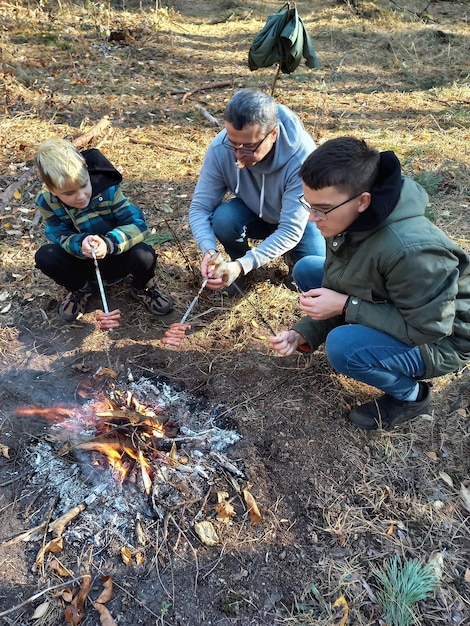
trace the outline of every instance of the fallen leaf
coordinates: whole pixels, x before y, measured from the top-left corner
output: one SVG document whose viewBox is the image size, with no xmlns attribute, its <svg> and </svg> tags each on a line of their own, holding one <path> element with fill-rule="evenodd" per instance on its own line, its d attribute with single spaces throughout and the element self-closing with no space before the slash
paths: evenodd
<svg viewBox="0 0 470 626">
<path fill-rule="evenodd" d="M 460 408 L 456 411 L 460 416 L 464 417 L 467 417 L 467 410 L 464 408 Z"/>
<path fill-rule="evenodd" d="M 460 494 L 459 494 L 462 501 L 463 505 L 467 512 L 470 512 L 470 489 L 468 488 L 462 483 L 461 486 L 460 490 Z"/>
<path fill-rule="evenodd" d="M 115 379 L 117 378 L 117 374 L 115 370 L 110 368 L 102 367 L 100 367 L 94 375 L 94 378 L 99 379 L 100 379 L 105 376 L 110 376 L 110 377 Z"/>
<path fill-rule="evenodd" d="M 18 189 L 15 189 L 13 196 L 16 200 L 20 200 L 22 196 L 21 193 L 22 192 Z"/>
<path fill-rule="evenodd" d="M 104 589 L 103 590 L 96 600 L 97 603 L 105 604 L 107 602 L 112 598 L 113 592 L 113 582 L 111 576 L 105 576 L 100 579 L 103 584 Z"/>
<path fill-rule="evenodd" d="M 434 570 L 437 580 L 440 581 L 442 577 L 444 565 L 444 558 L 442 552 L 436 552 L 431 555 L 428 564 L 432 566 Z"/>
<path fill-rule="evenodd" d="M 177 459 L 178 455 L 176 443 L 175 441 L 172 445 L 167 457 L 169 466 L 177 466 L 180 464 L 179 463 Z"/>
<path fill-rule="evenodd" d="M 94 607 L 98 612 L 100 616 L 100 624 L 103 626 L 116 626 L 116 622 L 114 620 L 106 607 L 98 602 L 94 603 Z"/>
<path fill-rule="evenodd" d="M 82 512 L 86 508 L 85 504 L 81 503 L 71 509 L 49 524 L 48 529 L 49 532 L 52 532 L 54 537 L 61 537 L 64 530 L 68 523 Z"/>
<path fill-rule="evenodd" d="M 247 508 L 250 515 L 250 520 L 252 525 L 256 525 L 262 518 L 260 513 L 256 502 L 253 496 L 246 488 L 243 492 L 244 497 Z"/>
<path fill-rule="evenodd" d="M 337 626 L 345 626 L 346 623 L 348 618 L 349 611 L 349 607 L 347 602 L 344 596 L 339 596 L 333 605 L 333 608 L 337 608 L 342 607 L 344 608 L 344 612 L 343 616 L 341 620 L 338 624 Z"/>
<path fill-rule="evenodd" d="M 448 474 L 445 472 L 441 471 L 439 474 L 439 476 L 448 486 L 453 487 L 453 481 L 449 474 Z"/>
<path fill-rule="evenodd" d="M 63 577 L 72 576 L 74 575 L 72 571 L 64 567 L 58 560 L 54 558 L 48 563 L 47 567 L 52 570 L 56 572 L 59 576 Z M 66 600 L 69 602 L 71 601 L 71 597 L 70 600 Z"/>
<path fill-rule="evenodd" d="M 70 605 L 65 609 L 64 616 L 67 623 L 77 626 L 81 620 L 85 617 L 84 605 L 91 585 L 91 575 L 84 575 L 79 592 L 73 599 Z"/>
<path fill-rule="evenodd" d="M 468 583 L 470 583 L 470 568 L 466 568 L 466 570 L 464 576 L 464 581 Z"/>
<path fill-rule="evenodd" d="M 135 528 L 135 534 L 137 543 L 142 546 L 145 546 L 147 542 L 147 539 L 141 522 L 138 518 L 136 521 Z"/>
<path fill-rule="evenodd" d="M 127 547 L 125 546 L 121 548 L 121 557 L 124 563 L 129 566 L 132 565 L 132 557 L 131 550 Z"/>
<path fill-rule="evenodd" d="M 218 503 L 221 503 L 228 499 L 229 495 L 230 494 L 226 491 L 218 491 L 217 494 L 217 499 Z"/>
<path fill-rule="evenodd" d="M 143 551 L 138 551 L 135 555 L 135 559 L 137 567 L 138 566 L 142 565 L 145 561 L 145 554 Z"/>
<path fill-rule="evenodd" d="M 435 461 L 439 460 L 438 459 L 437 453 L 434 451 L 427 451 L 426 454 L 429 458 Z"/>
<path fill-rule="evenodd" d="M 194 523 L 194 529 L 201 542 L 208 546 L 212 546 L 218 544 L 218 536 L 214 528 L 213 524 L 209 521 L 203 521 Z"/>
<path fill-rule="evenodd" d="M 217 514 L 216 519 L 221 522 L 228 524 L 233 516 L 237 515 L 232 505 L 227 501 L 223 501 L 214 506 Z"/>
<path fill-rule="evenodd" d="M 62 591 L 62 593 L 57 597 L 61 597 L 65 602 L 70 603 L 71 603 L 73 599 L 73 595 L 72 591 L 68 588 L 67 588 Z"/>
<path fill-rule="evenodd" d="M 63 550 L 63 537 L 56 537 L 50 541 L 40 549 L 36 557 L 36 564 L 40 567 L 42 567 L 44 563 L 44 555 L 48 553 L 57 553 Z"/>
<path fill-rule="evenodd" d="M 12 304 L 11 302 L 7 304 L 0 310 L 0 314 L 2 314 L 7 313 L 11 308 Z"/>
<path fill-rule="evenodd" d="M 9 447 L 3 444 L 0 444 L 0 451 L 3 456 L 8 459 L 10 459 L 9 454 Z"/>
<path fill-rule="evenodd" d="M 251 322 L 252 326 L 255 328 L 259 328 L 259 324 L 255 321 L 257 320 L 252 319 Z"/>
<path fill-rule="evenodd" d="M 47 613 L 49 609 L 50 605 L 50 601 L 45 601 L 37 607 L 36 608 L 32 616 L 32 619 L 40 619 L 44 617 Z"/>
</svg>

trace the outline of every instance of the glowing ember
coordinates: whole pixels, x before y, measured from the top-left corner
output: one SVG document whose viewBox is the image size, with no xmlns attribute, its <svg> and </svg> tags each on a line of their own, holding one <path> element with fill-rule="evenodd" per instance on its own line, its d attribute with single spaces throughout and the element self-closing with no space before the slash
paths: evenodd
<svg viewBox="0 0 470 626">
<path fill-rule="evenodd" d="M 104 398 L 89 403 L 83 407 L 58 406 L 51 408 L 19 408 L 17 414 L 25 416 L 41 416 L 55 424 L 60 424 L 63 430 L 77 430 L 73 426 L 76 419 L 84 421 L 93 426 L 94 438 L 71 446 L 76 449 L 95 452 L 103 456 L 114 471 L 114 474 L 122 483 L 136 463 L 140 466 L 140 472 L 147 492 L 153 471 L 149 459 L 155 459 L 165 455 L 156 445 L 156 440 L 168 439 L 168 434 L 163 423 L 157 417 L 163 413 L 163 409 L 143 403 L 129 390 L 122 392 L 113 387 Z M 91 464 L 96 467 L 101 467 L 102 463 L 95 459 Z"/>
</svg>

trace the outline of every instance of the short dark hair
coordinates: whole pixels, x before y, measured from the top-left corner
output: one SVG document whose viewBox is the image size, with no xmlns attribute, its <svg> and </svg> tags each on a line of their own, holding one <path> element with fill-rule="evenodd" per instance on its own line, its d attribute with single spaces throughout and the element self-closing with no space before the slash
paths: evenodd
<svg viewBox="0 0 470 626">
<path fill-rule="evenodd" d="M 306 158 L 300 169 L 299 175 L 307 187 L 317 190 L 331 186 L 351 195 L 363 191 L 370 191 L 378 175 L 380 155 L 378 151 L 368 146 L 365 141 L 350 137 L 339 137 L 325 142 Z"/>
<path fill-rule="evenodd" d="M 241 130 L 247 126 L 259 124 L 261 133 L 266 133 L 274 129 L 278 122 L 278 111 L 277 106 L 273 98 L 267 93 L 250 89 L 242 89 L 233 95 L 226 107 L 224 114 L 224 120 L 228 122 L 237 130 Z"/>
</svg>

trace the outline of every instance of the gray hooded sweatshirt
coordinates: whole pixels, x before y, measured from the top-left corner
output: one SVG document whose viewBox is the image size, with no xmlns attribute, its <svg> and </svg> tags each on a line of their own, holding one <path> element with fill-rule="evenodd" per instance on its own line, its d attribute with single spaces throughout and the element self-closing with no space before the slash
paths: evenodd
<svg viewBox="0 0 470 626">
<path fill-rule="evenodd" d="M 278 135 L 273 148 L 266 157 L 255 165 L 241 169 L 237 168 L 234 152 L 221 145 L 227 131 L 221 131 L 212 141 L 206 154 L 189 211 L 190 226 L 197 245 L 203 253 L 211 249 L 217 249 L 217 244 L 210 217 L 222 202 L 226 193 L 230 192 L 239 199 L 257 216 L 269 224 L 277 225 L 277 229 L 258 246 L 250 249 L 240 260 L 245 274 L 269 262 L 295 247 L 301 241 L 309 216 L 308 211 L 303 208 L 298 199 L 302 192 L 302 184 L 298 174 L 302 162 L 316 147 L 315 142 L 305 129 L 300 119 L 287 107 L 278 104 Z"/>
</svg>

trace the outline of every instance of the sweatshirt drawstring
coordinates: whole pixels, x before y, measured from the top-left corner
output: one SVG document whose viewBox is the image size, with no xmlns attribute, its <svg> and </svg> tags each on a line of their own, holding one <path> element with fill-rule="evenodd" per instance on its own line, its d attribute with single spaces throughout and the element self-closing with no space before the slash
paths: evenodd
<svg viewBox="0 0 470 626">
<path fill-rule="evenodd" d="M 262 174 L 262 183 L 260 195 L 259 214 L 259 218 L 262 218 L 263 214 L 264 199 L 265 191 L 265 176 L 266 175 Z"/>
<path fill-rule="evenodd" d="M 259 218 L 263 218 L 263 211 L 265 191 L 265 176 L 266 175 L 262 174 L 262 182 L 260 194 L 259 207 Z M 234 193 L 237 195 L 239 190 L 240 182 L 240 168 L 237 168 L 237 177 L 235 189 Z"/>
</svg>

